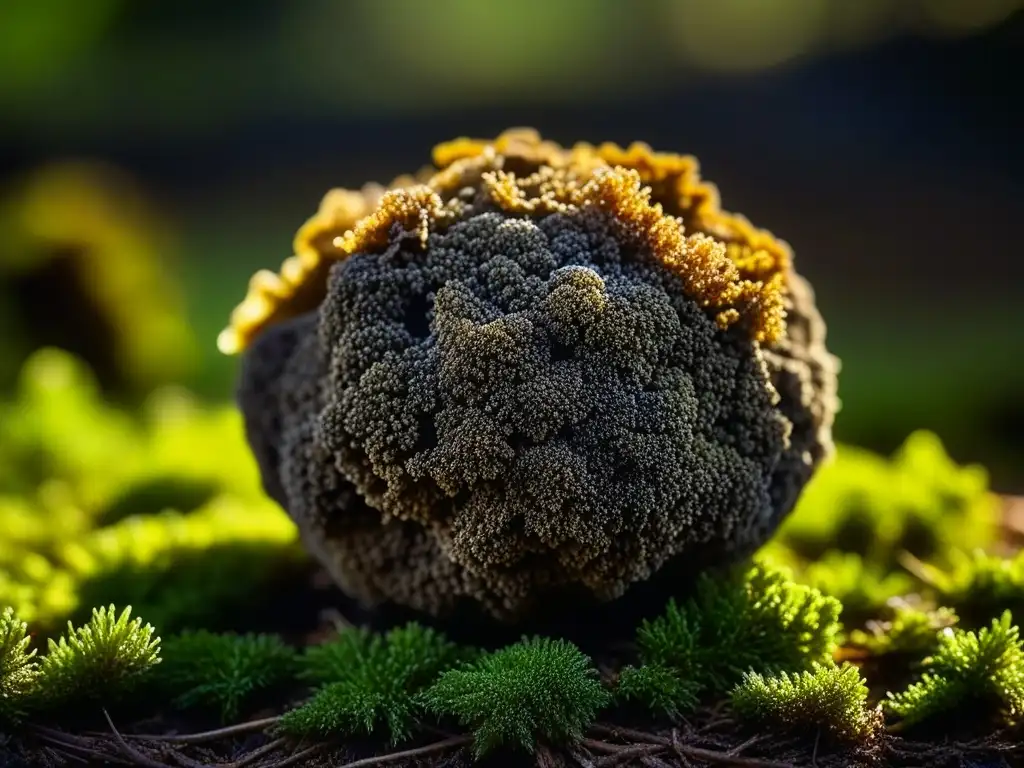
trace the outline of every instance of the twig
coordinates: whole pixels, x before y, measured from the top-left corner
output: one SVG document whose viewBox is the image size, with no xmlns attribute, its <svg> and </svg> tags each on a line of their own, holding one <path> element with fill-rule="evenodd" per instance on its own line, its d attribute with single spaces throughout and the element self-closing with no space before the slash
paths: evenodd
<svg viewBox="0 0 1024 768">
<path fill-rule="evenodd" d="M 585 755 L 577 749 L 570 749 L 569 752 L 570 756 L 583 768 L 595 768 L 595 763 L 591 760 L 589 756 Z"/>
<path fill-rule="evenodd" d="M 765 738 L 763 735 L 755 735 L 744 742 L 728 750 L 727 755 L 734 756 L 738 755 L 752 745 L 761 741 Z"/>
<path fill-rule="evenodd" d="M 661 751 L 665 749 L 664 745 L 654 744 L 636 744 L 630 746 L 622 747 L 611 754 L 599 760 L 597 765 L 603 767 L 617 765 L 620 761 L 635 757 L 649 756 L 653 753 Z M 617 745 L 607 745 L 610 746 L 619 746 Z"/>
<path fill-rule="evenodd" d="M 241 768 L 274 751 L 286 743 L 286 739 L 282 738 L 278 738 L 248 753 L 241 758 L 227 765 L 223 768 Z"/>
<path fill-rule="evenodd" d="M 72 752 L 57 748 L 56 746 L 46 746 L 42 748 L 46 754 L 55 756 L 64 761 L 75 761 L 83 764 L 87 764 L 87 759 Z"/>
<path fill-rule="evenodd" d="M 628 738 L 637 742 L 641 742 L 649 744 L 657 744 L 665 746 L 672 746 L 671 739 L 629 728 L 612 725 L 594 724 L 589 728 L 591 730 L 618 738 Z M 618 745 L 608 745 L 611 746 L 620 746 Z"/>
<path fill-rule="evenodd" d="M 908 551 L 902 550 L 897 554 L 897 559 L 901 566 L 913 576 L 928 586 L 934 588 L 940 586 L 937 582 L 937 575 L 928 565 Z"/>
<path fill-rule="evenodd" d="M 283 768 L 286 766 L 294 764 L 305 758 L 323 751 L 333 745 L 329 742 L 316 743 L 310 747 L 294 753 L 287 758 L 274 764 L 273 768 Z"/>
<path fill-rule="evenodd" d="M 111 755 L 81 744 L 70 742 L 66 742 L 48 735 L 41 734 L 42 739 L 61 748 L 59 752 L 66 753 L 73 751 L 78 752 L 91 758 L 107 761 L 111 761 L 123 764 L 130 765 L 131 763 L 125 759 L 116 755 Z"/>
<path fill-rule="evenodd" d="M 816 732 L 812 755 L 812 764 L 813 768 L 817 768 L 817 759 L 819 744 L 821 733 L 820 727 Z"/>
<path fill-rule="evenodd" d="M 659 757 L 652 755 L 647 755 L 640 758 L 642 763 L 649 768 L 672 768 L 669 764 Z"/>
<path fill-rule="evenodd" d="M 73 734 L 39 725 L 32 725 L 30 729 L 42 736 L 54 738 L 66 743 L 87 747 L 93 746 L 93 741 L 85 737 L 77 736 Z M 100 736 L 106 737 L 107 733 Z"/>
<path fill-rule="evenodd" d="M 425 746 L 393 753 L 381 756 L 366 758 L 345 764 L 337 768 L 362 768 L 414 757 L 441 751 L 451 748 L 469 744 L 472 740 L 472 736 L 457 736 Z M 285 763 L 279 763 L 274 768 L 280 768 Z"/>
<path fill-rule="evenodd" d="M 143 754 L 127 743 L 115 727 L 106 709 L 102 709 L 104 716 L 115 738 L 122 753 L 136 764 L 145 768 L 166 768 L 166 764 L 157 762 Z"/>
<path fill-rule="evenodd" d="M 216 740 L 223 737 L 245 734 L 256 731 L 277 723 L 280 718 L 275 716 L 252 721 L 209 731 L 190 734 L 176 735 L 142 734 L 129 734 L 129 737 L 149 741 L 193 744 Z"/>
<path fill-rule="evenodd" d="M 223 768 L 220 766 L 210 766 L 187 756 L 178 751 L 170 748 L 169 753 L 171 758 L 184 768 Z"/>
<path fill-rule="evenodd" d="M 682 751 L 690 757 L 712 763 L 740 768 L 797 768 L 794 764 L 748 757 L 732 756 L 727 753 L 720 752 L 684 745 L 680 745 Z"/>
<path fill-rule="evenodd" d="M 685 745 L 679 742 L 677 737 L 675 745 L 667 738 L 630 729 L 614 726 L 607 726 L 595 724 L 591 729 L 619 737 L 625 737 L 646 743 L 673 747 L 677 752 L 696 759 L 715 764 L 733 766 L 740 768 L 795 768 L 793 764 L 747 757 L 736 756 L 723 752 Z"/>
<path fill-rule="evenodd" d="M 671 733 L 671 740 L 673 748 L 679 758 L 682 765 L 688 768 L 691 764 L 682 749 L 682 745 L 680 741 L 677 729 L 673 729 Z"/>
</svg>

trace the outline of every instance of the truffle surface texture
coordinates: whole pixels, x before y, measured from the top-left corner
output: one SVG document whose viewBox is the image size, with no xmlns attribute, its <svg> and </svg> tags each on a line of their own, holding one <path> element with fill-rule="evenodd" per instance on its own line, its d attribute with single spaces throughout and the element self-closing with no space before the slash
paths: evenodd
<svg viewBox="0 0 1024 768">
<path fill-rule="evenodd" d="M 279 297 L 272 320 L 250 324 L 238 396 L 266 490 L 296 520 L 306 544 L 345 592 L 367 604 L 393 603 L 443 618 L 467 601 L 503 622 L 519 621 L 561 593 L 595 604 L 616 599 L 675 560 L 728 561 L 753 552 L 772 534 L 831 445 L 838 364 L 825 348 L 825 329 L 808 284 L 792 270 L 787 247 L 738 219 L 692 202 L 699 184 L 689 166 L 678 172 L 673 186 L 641 163 L 611 164 L 596 150 L 584 160 L 527 136 L 524 145 L 463 152 L 425 183 L 386 193 L 360 221 L 330 221 L 303 243 L 323 257 Z"/>
</svg>

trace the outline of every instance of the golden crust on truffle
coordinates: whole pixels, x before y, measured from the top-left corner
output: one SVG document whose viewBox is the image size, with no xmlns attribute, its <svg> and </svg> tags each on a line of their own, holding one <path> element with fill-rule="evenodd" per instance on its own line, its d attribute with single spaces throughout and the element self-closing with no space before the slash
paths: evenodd
<svg viewBox="0 0 1024 768">
<path fill-rule="evenodd" d="M 655 152 L 643 142 L 624 148 L 609 142 L 596 146 L 580 142 L 567 150 L 530 129 L 511 129 L 490 141 L 462 138 L 438 145 L 433 152 L 434 168 L 394 180 L 388 189 L 371 183 L 359 191 L 336 189 L 327 193 L 317 213 L 300 228 L 294 243 L 295 255 L 284 261 L 278 273 L 262 269 L 251 278 L 247 295 L 231 316 L 230 325 L 218 337 L 218 347 L 228 355 L 242 351 L 265 327 L 314 309 L 326 296 L 329 267 L 357 252 L 383 246 L 394 227 L 417 233 L 423 239 L 478 210 L 481 201 L 507 213 L 531 216 L 582 210 L 591 205 L 613 215 L 626 239 L 646 248 L 683 278 L 688 293 L 724 327 L 740 323 L 757 342 L 774 343 L 784 335 L 786 278 L 791 262 L 790 247 L 742 217 L 721 211 L 716 186 L 700 179 L 698 161 L 694 157 Z"/>
</svg>

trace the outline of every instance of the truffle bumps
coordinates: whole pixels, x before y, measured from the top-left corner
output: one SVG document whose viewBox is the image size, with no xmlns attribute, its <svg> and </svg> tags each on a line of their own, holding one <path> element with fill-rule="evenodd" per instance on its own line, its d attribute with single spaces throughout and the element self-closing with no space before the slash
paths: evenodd
<svg viewBox="0 0 1024 768">
<path fill-rule="evenodd" d="M 557 593 L 583 594 L 595 602 L 612 600 L 676 559 L 729 560 L 751 552 L 769 537 L 831 445 L 837 364 L 824 347 L 824 328 L 808 285 L 793 272 L 788 247 L 741 219 L 718 210 L 715 188 L 699 180 L 693 159 L 653 153 L 643 145 L 562 148 L 517 130 L 488 143 L 460 140 L 435 149 L 436 173 L 398 181 L 389 192 L 333 193 L 297 239 L 297 254 L 277 274 L 259 273 L 221 341 L 228 351 L 247 346 L 238 396 L 266 489 L 296 520 L 307 546 L 347 592 L 369 604 L 389 601 L 443 617 L 468 599 L 503 621 L 520 620 Z"/>
</svg>

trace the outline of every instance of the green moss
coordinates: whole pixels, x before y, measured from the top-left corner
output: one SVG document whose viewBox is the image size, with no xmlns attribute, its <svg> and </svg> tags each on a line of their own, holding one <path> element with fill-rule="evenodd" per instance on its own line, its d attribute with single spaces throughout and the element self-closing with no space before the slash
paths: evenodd
<svg viewBox="0 0 1024 768">
<path fill-rule="evenodd" d="M 991 555 L 979 550 L 971 552 L 955 552 L 950 559 L 950 566 L 945 569 L 918 563 L 917 568 L 927 583 L 934 591 L 936 601 L 955 610 L 968 626 L 976 627 L 984 623 L 987 618 L 1007 610 L 1016 615 L 1024 615 L 1024 552 L 1008 558 Z"/>
<path fill-rule="evenodd" d="M 132 517 L 105 528 L 101 528 L 61 547 L 59 558 L 79 588 L 75 616 L 80 616 L 84 607 L 106 599 L 134 605 L 165 631 L 174 632 L 189 629 L 229 629 L 238 619 L 231 616 L 257 606 L 267 591 L 298 574 L 306 559 L 297 542 L 294 526 L 267 501 L 253 502 L 225 495 L 189 515 L 172 512 Z"/>
<path fill-rule="evenodd" d="M 878 657 L 895 654 L 923 657 L 935 650 L 938 646 L 942 632 L 956 624 L 958 618 L 952 610 L 945 608 L 930 610 L 907 604 L 901 604 L 893 607 L 891 619 L 869 622 L 866 628 L 854 630 L 850 633 L 849 644 L 866 650 L 873 656 Z"/>
<path fill-rule="evenodd" d="M 88 702 L 108 704 L 136 688 L 160 661 L 160 641 L 151 625 L 142 623 L 140 618 L 130 619 L 131 607 L 127 607 L 118 615 L 113 604 L 106 609 L 94 609 L 91 621 L 77 628 L 68 623 L 68 632 L 57 641 L 49 640 L 47 653 L 42 657 L 39 667 L 38 707 L 50 710 Z"/>
<path fill-rule="evenodd" d="M 16 723 L 24 716 L 26 701 L 35 688 L 37 680 L 38 670 L 35 650 L 28 650 L 32 639 L 27 636 L 27 624 L 16 617 L 12 608 L 8 607 L 0 615 L 0 727 Z"/>
<path fill-rule="evenodd" d="M 860 448 L 839 445 L 834 460 L 820 469 L 804 491 L 796 508 L 780 528 L 778 539 L 805 559 L 817 559 L 833 548 L 856 553 L 886 570 L 896 569 L 899 552 L 905 550 L 923 559 L 943 560 L 951 551 L 990 546 L 996 537 L 998 522 L 998 500 L 989 492 L 987 471 L 977 465 L 959 466 L 950 459 L 937 435 L 922 431 L 913 433 L 889 460 Z"/>
<path fill-rule="evenodd" d="M 831 658 L 839 631 L 840 602 L 810 587 L 793 582 L 786 570 L 758 563 L 749 569 L 728 576 L 704 574 L 698 581 L 694 596 L 682 603 L 671 601 L 662 617 L 643 623 L 636 636 L 641 664 L 673 669 L 681 678 L 694 682 L 703 693 L 724 694 L 748 671 L 796 671 Z"/>
<path fill-rule="evenodd" d="M 673 669 L 656 664 L 651 664 L 639 667 L 627 666 L 621 670 L 615 692 L 615 700 L 620 703 L 639 703 L 653 712 L 674 718 L 695 708 L 699 700 L 700 685 L 693 681 L 682 677 Z"/>
<path fill-rule="evenodd" d="M 836 741 L 864 742 L 873 736 L 881 724 L 879 714 L 867 708 L 868 688 L 858 669 L 849 663 L 838 666 L 830 664 L 813 664 L 812 669 L 790 675 L 784 672 L 776 676 L 766 676 L 756 673 L 747 673 L 731 693 L 732 708 L 740 718 L 758 725 L 813 732 L 819 729 Z"/>
<path fill-rule="evenodd" d="M 539 739 L 552 744 L 564 744 L 579 740 L 600 709 L 610 702 L 610 695 L 602 686 L 588 657 L 567 641 L 544 638 L 531 638 L 484 656 L 468 667 L 447 672 L 422 696 L 428 707 L 438 715 L 455 717 L 464 725 L 473 729 L 475 754 L 479 757 L 505 746 L 533 752 Z"/>
<path fill-rule="evenodd" d="M 889 601 L 895 597 L 909 593 L 916 587 L 913 579 L 907 572 L 887 570 L 879 564 L 867 561 L 856 553 L 831 550 L 820 559 L 809 563 L 795 577 L 825 594 L 836 598 L 842 603 L 844 622 L 854 624 L 883 612 Z"/>
<path fill-rule="evenodd" d="M 280 721 L 280 729 L 287 734 L 305 737 L 333 737 L 341 735 L 388 733 L 393 743 L 407 738 L 421 709 L 416 696 L 448 669 L 471 657 L 473 652 L 451 643 L 441 634 L 416 624 L 409 624 L 380 636 L 361 630 L 346 631 L 333 641 L 309 648 L 303 661 L 302 677 L 321 686 L 307 703 L 286 713 Z"/>
<path fill-rule="evenodd" d="M 267 693 L 278 692 L 294 677 L 297 665 L 296 652 L 275 635 L 234 635 L 197 631 L 184 633 L 164 639 L 162 650 L 163 659 L 154 676 L 154 688 L 165 695 L 169 695 L 177 708 L 185 710 L 195 707 L 216 711 L 225 723 L 237 718 L 242 710 L 259 697 L 266 698 Z"/>
<path fill-rule="evenodd" d="M 985 717 L 1005 724 L 1017 724 L 1024 714 L 1024 647 L 1010 613 L 1005 611 L 1001 617 L 979 631 L 945 630 L 940 638 L 938 651 L 926 661 L 926 671 L 919 681 L 897 694 L 890 693 L 884 705 L 887 712 L 899 718 L 908 726 L 943 717 L 954 717 L 960 721 Z"/>
<path fill-rule="evenodd" d="M 33 355 L 24 368 L 17 400 L 0 405 L 5 440 L 0 441 L 0 548 L 0 604 L 12 606 L 37 631 L 50 633 L 67 620 L 85 621 L 93 605 L 132 604 L 166 633 L 189 628 L 216 628 L 226 617 L 249 614 L 254 597 L 291 578 L 306 561 L 293 523 L 262 491 L 256 467 L 244 439 L 241 417 L 233 407 L 203 407 L 187 394 L 169 387 L 152 395 L 140 413 L 127 413 L 104 402 L 88 370 L 73 357 L 54 349 Z"/>
</svg>

